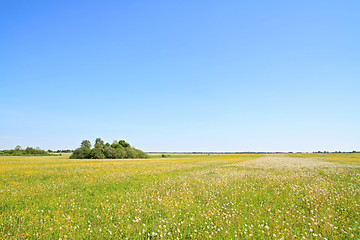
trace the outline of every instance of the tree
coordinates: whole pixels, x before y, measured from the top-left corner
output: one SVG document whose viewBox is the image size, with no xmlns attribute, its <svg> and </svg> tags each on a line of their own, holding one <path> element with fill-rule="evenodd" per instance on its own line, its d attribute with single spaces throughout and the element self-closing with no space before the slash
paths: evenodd
<svg viewBox="0 0 360 240">
<path fill-rule="evenodd" d="M 119 143 L 119 144 L 125 148 L 130 147 L 130 144 L 128 143 L 124 140 L 120 140 Z"/>
<path fill-rule="evenodd" d="M 107 158 L 112 159 L 135 158 L 150 158 L 147 154 L 142 151 L 132 147 L 130 144 L 123 140 L 118 141 L 114 141 L 111 145 L 108 143 L 104 144 L 104 142 L 101 138 L 97 138 L 95 142 L 94 146 L 91 150 L 91 144 L 89 140 L 83 140 L 80 147 L 75 150 L 70 158 L 77 159 L 87 158 L 98 159 L 102 159 Z"/>
<path fill-rule="evenodd" d="M 115 153 L 114 158 L 117 159 L 122 159 L 126 158 L 126 154 L 127 156 L 125 149 L 122 147 L 117 147 L 119 148 L 115 148 Z"/>
<path fill-rule="evenodd" d="M 15 150 L 22 150 L 22 147 L 19 145 L 18 144 L 15 148 Z"/>
<path fill-rule="evenodd" d="M 117 148 L 121 146 L 118 142 L 119 141 L 114 140 L 112 144 L 111 145 L 112 148 Z"/>
<path fill-rule="evenodd" d="M 28 147 L 25 149 L 25 153 L 28 154 L 34 154 L 36 150 L 35 149 L 31 147 Z"/>
<path fill-rule="evenodd" d="M 106 158 L 103 152 L 103 149 L 101 148 L 95 148 L 91 149 L 91 151 L 89 155 L 90 155 L 90 158 L 95 159 L 102 159 Z"/>
<path fill-rule="evenodd" d="M 125 149 L 126 151 L 126 158 L 137 158 L 137 154 L 135 150 L 132 148 L 129 147 Z"/>
<path fill-rule="evenodd" d="M 104 154 L 106 158 L 114 159 L 115 157 L 115 155 L 116 149 L 111 147 L 106 147 L 104 150 Z"/>
<path fill-rule="evenodd" d="M 72 159 L 85 159 L 90 158 L 90 155 L 91 149 L 87 147 L 83 146 L 84 147 L 77 148 L 70 157 Z"/>
<path fill-rule="evenodd" d="M 83 140 L 81 144 L 81 147 L 86 147 L 90 149 L 91 147 L 91 142 L 88 140 Z"/>
<path fill-rule="evenodd" d="M 145 153 L 142 151 L 138 149 L 134 149 L 137 155 L 137 158 L 149 158 L 149 156 Z"/>
<path fill-rule="evenodd" d="M 96 138 L 94 147 L 99 149 L 104 147 L 104 142 L 105 141 L 101 140 L 101 138 Z"/>
</svg>

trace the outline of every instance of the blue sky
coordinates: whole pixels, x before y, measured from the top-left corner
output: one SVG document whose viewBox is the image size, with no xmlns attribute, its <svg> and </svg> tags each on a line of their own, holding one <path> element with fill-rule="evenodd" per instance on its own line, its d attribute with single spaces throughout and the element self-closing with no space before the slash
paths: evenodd
<svg viewBox="0 0 360 240">
<path fill-rule="evenodd" d="M 78 1 L 6 0 L 0 2 L 0 149 L 10 149 L 17 145 L 39 147 L 46 149 L 75 149 L 84 138 L 93 141 L 98 137 L 110 142 L 115 139 L 125 139 L 136 147 L 146 151 L 297 151 L 338 150 L 345 151 L 360 150 L 360 1 Z"/>
</svg>

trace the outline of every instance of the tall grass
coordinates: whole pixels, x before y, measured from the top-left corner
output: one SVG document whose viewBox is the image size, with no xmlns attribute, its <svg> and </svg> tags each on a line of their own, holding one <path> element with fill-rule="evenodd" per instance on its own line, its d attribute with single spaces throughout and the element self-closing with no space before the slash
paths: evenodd
<svg viewBox="0 0 360 240">
<path fill-rule="evenodd" d="M 265 239 L 274 238 L 339 239 L 358 238 L 360 234 L 359 220 L 360 206 L 360 176 L 359 165 L 351 166 L 334 163 L 334 167 L 312 168 L 268 168 L 246 165 L 247 161 L 255 161 L 263 155 L 204 155 L 200 157 L 185 156 L 176 158 L 143 160 L 69 160 L 63 156 L 49 157 L 0 157 L 0 238 L 7 239 L 127 239 L 201 239 L 205 238 L 222 239 Z M 299 155 L 296 161 L 302 161 Z"/>
<path fill-rule="evenodd" d="M 344 163 L 352 163 L 359 164 L 360 162 L 360 153 L 356 152 L 358 153 L 303 153 L 291 154 L 292 157 L 309 158 L 314 158 L 325 161 L 329 162 Z"/>
</svg>

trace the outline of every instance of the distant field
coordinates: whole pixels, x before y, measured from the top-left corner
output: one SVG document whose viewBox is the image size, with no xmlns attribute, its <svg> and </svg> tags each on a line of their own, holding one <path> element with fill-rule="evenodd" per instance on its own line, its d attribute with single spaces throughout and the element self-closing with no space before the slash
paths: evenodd
<svg viewBox="0 0 360 240">
<path fill-rule="evenodd" d="M 298 154 L 291 154 L 290 156 L 294 157 L 307 158 L 314 158 L 325 161 L 340 163 L 360 163 L 360 153 L 302 153 Z"/>
<path fill-rule="evenodd" d="M 206 155 L 174 155 L 164 159 L 159 155 L 153 155 L 151 159 L 138 160 L 90 159 L 84 160 L 68 159 L 69 155 L 40 157 L 0 157 L 0 239 L 158 239 L 281 239 L 303 238 L 308 239 L 360 239 L 360 154 L 355 154 L 280 154 L 258 155 L 254 154 Z"/>
</svg>

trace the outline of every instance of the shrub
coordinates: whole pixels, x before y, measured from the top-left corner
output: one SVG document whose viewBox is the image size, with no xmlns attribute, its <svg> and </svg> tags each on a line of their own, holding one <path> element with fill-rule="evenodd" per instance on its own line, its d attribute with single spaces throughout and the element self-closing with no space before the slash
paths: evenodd
<svg viewBox="0 0 360 240">
<path fill-rule="evenodd" d="M 73 153 L 70 158 L 75 159 L 91 158 L 94 159 L 102 159 L 106 158 L 111 159 L 138 158 L 150 158 L 147 154 L 140 150 L 132 147 L 130 144 L 123 140 L 118 141 L 114 141 L 111 145 L 108 143 L 104 143 L 101 138 L 97 138 L 95 142 L 94 146 L 91 150 L 91 144 L 89 140 L 83 140 L 80 147 L 76 149 Z"/>
<path fill-rule="evenodd" d="M 87 147 L 80 147 L 76 149 L 70 157 L 72 159 L 83 159 L 90 158 L 90 155 L 91 149 Z"/>
</svg>

